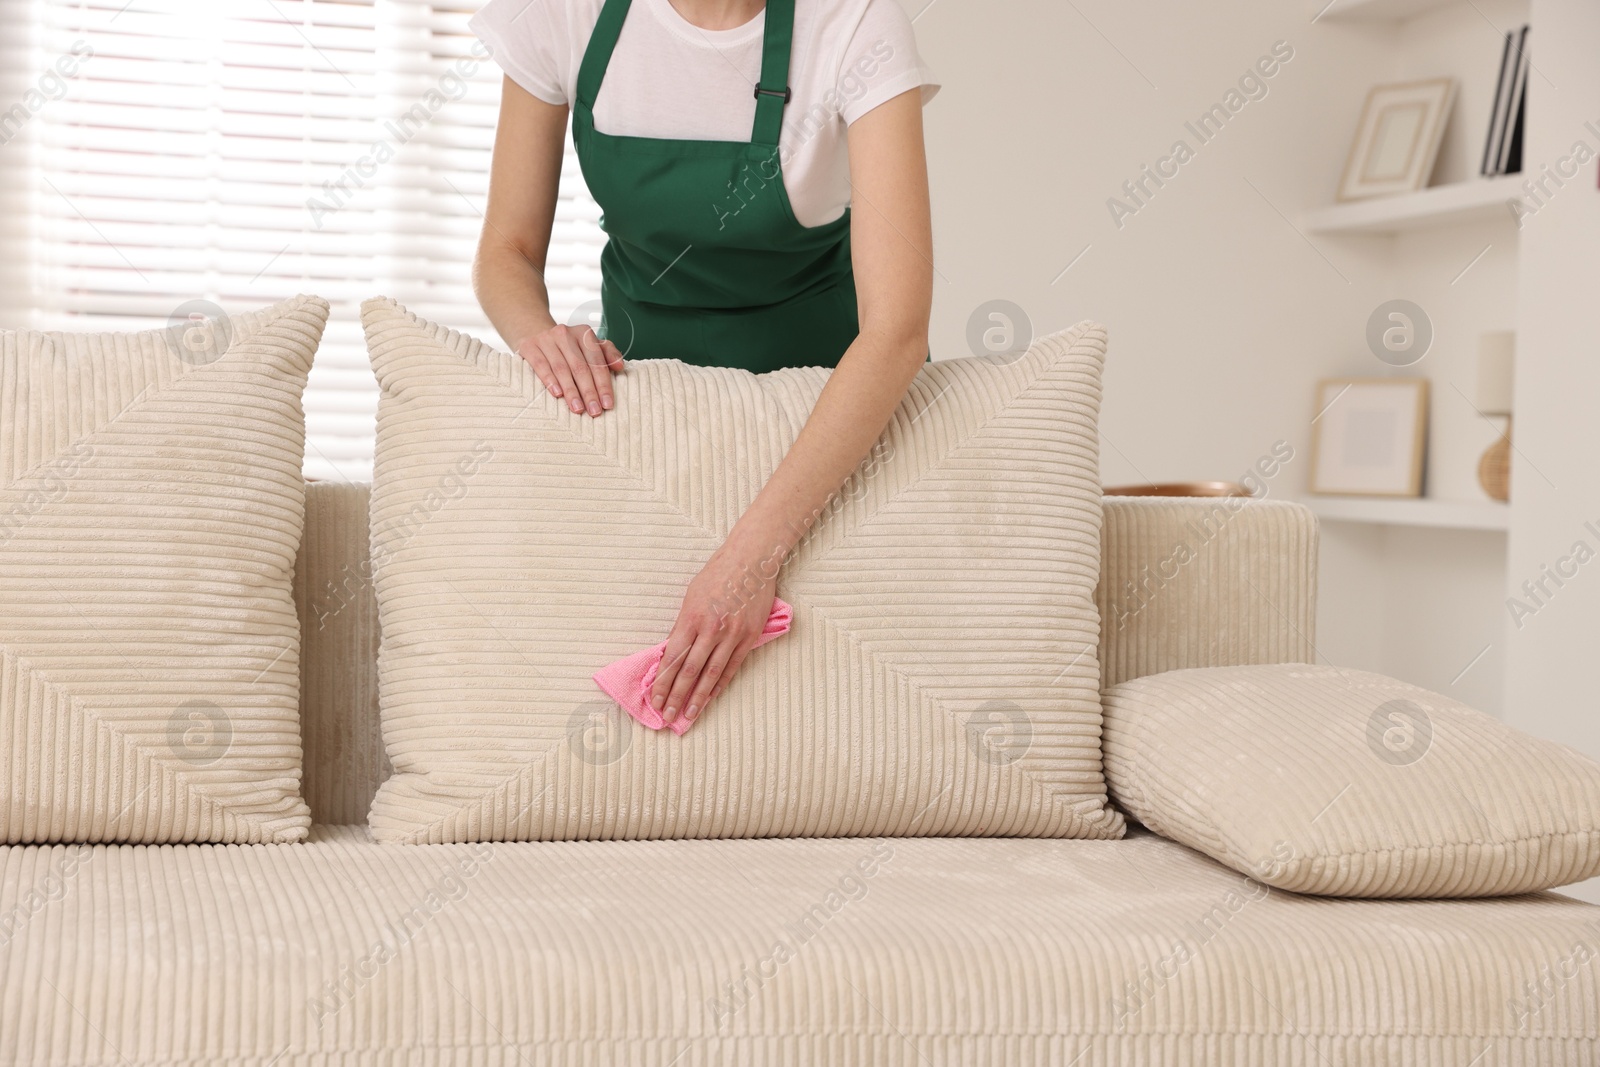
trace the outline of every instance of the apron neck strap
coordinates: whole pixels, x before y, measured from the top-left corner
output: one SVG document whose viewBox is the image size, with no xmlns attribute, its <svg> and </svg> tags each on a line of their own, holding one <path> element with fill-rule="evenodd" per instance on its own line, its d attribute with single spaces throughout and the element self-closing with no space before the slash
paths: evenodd
<svg viewBox="0 0 1600 1067">
<path fill-rule="evenodd" d="M 606 0 L 593 31 L 581 64 L 577 84 L 577 106 L 591 115 L 594 104 L 617 43 L 632 0 Z"/>
<path fill-rule="evenodd" d="M 752 142 L 764 146 L 777 147 L 780 140 L 785 107 L 793 97 L 789 81 L 794 31 L 795 0 L 768 0 L 765 17 L 763 59 L 760 81 L 755 90 L 757 103 Z"/>
<path fill-rule="evenodd" d="M 760 81 L 755 90 L 757 103 L 751 143 L 775 148 L 779 145 L 785 107 L 793 97 L 789 82 L 793 44 L 795 0 L 768 0 L 765 17 L 762 69 Z M 631 5 L 631 0 L 606 0 L 593 31 L 579 70 L 576 105 L 583 111 L 591 114 Z"/>
</svg>

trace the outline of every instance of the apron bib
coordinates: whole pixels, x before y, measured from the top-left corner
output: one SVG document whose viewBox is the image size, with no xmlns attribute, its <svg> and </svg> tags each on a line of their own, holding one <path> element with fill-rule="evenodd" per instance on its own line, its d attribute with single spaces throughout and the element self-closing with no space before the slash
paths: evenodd
<svg viewBox="0 0 1600 1067">
<path fill-rule="evenodd" d="M 759 373 L 796 366 L 835 367 L 860 330 L 850 246 L 850 212 L 830 224 L 811 228 L 798 223 L 787 193 L 779 151 L 791 59 L 795 0 L 768 0 L 756 114 L 751 142 L 677 140 L 605 135 L 594 129 L 593 107 L 630 8 L 630 0 L 606 0 L 581 64 L 573 116 L 574 145 L 588 187 L 602 210 L 601 227 L 609 237 L 602 255 L 602 334 L 631 359 L 670 358 L 697 365 L 732 367 Z"/>
</svg>

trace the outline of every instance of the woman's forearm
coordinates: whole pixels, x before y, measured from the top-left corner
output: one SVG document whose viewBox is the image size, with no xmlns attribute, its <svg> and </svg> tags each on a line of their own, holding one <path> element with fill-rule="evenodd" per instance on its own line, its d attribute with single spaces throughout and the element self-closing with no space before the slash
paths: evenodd
<svg viewBox="0 0 1600 1067">
<path fill-rule="evenodd" d="M 512 351 L 517 351 L 524 342 L 556 324 L 549 310 L 549 296 L 542 272 L 519 251 L 509 244 L 486 236 L 480 245 L 473 269 L 474 291 L 486 315 Z"/>
<path fill-rule="evenodd" d="M 852 239 L 862 330 L 836 367 L 803 430 L 770 480 L 731 532 L 724 548 L 740 560 L 758 559 L 770 580 L 777 566 L 820 520 L 838 491 L 879 438 L 927 357 L 933 281 L 931 222 L 919 92 L 911 91 L 883 104 L 851 126 L 850 143 L 853 196 Z"/>
<path fill-rule="evenodd" d="M 878 440 L 926 359 L 933 278 L 931 223 L 919 93 L 908 90 L 858 119 L 849 129 L 852 184 L 851 247 L 861 332 L 836 366 L 793 446 L 724 542 L 691 583 L 667 643 L 650 701 L 669 724 L 679 712 L 692 720 L 723 690 L 763 634 L 776 593 L 778 568 L 830 509 L 830 501 Z"/>
<path fill-rule="evenodd" d="M 743 560 L 758 560 L 757 568 L 770 578 L 789 553 L 815 528 L 849 478 L 868 456 L 917 373 L 925 364 L 928 337 L 862 332 L 846 352 L 820 396 L 804 428 L 775 472 L 731 531 L 724 548 Z"/>
<path fill-rule="evenodd" d="M 569 109 L 537 99 L 508 77 L 503 80 L 501 117 L 494 148 L 484 226 L 473 265 L 473 289 L 491 322 L 512 350 L 518 352 L 526 341 L 554 326 L 544 274 L 558 197 Z"/>
</svg>

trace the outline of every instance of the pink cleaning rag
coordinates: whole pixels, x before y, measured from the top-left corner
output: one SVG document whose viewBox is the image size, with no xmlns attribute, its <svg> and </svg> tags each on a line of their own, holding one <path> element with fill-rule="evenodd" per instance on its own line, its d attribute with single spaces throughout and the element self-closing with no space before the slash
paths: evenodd
<svg viewBox="0 0 1600 1067">
<path fill-rule="evenodd" d="M 653 730 L 669 728 L 658 711 L 651 706 L 649 695 L 658 675 L 666 647 L 666 641 L 658 645 L 611 663 L 593 675 L 594 682 L 625 711 L 643 725 Z M 758 647 L 788 632 L 793 618 L 792 606 L 776 598 L 763 632 L 753 647 Z M 681 737 L 695 722 L 680 713 L 670 725 L 670 729 Z"/>
</svg>

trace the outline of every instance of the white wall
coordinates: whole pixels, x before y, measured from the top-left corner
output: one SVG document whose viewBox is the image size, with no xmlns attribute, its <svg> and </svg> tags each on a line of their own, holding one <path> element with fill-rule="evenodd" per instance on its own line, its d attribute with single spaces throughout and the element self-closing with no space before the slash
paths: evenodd
<svg viewBox="0 0 1600 1067">
<path fill-rule="evenodd" d="M 1106 483 L 1239 477 L 1280 438 L 1293 444 L 1299 456 L 1271 487 L 1274 496 L 1304 494 L 1314 382 L 1321 377 L 1391 374 L 1365 347 L 1365 321 L 1380 301 L 1406 296 L 1431 310 L 1439 338 L 1418 372 L 1436 377 L 1429 479 L 1438 496 L 1484 500 L 1475 482 L 1476 459 L 1496 434 L 1465 401 L 1474 391 L 1477 334 L 1515 321 L 1517 250 L 1511 221 L 1399 237 L 1313 238 L 1298 230 L 1305 212 L 1330 203 L 1369 85 L 1445 73 L 1463 82 L 1458 113 L 1442 151 L 1441 178 L 1475 174 L 1501 41 L 1485 18 L 1510 26 L 1523 20 L 1526 3 L 1479 0 L 1397 28 L 1310 22 L 1308 7 L 1282 0 L 1247 0 L 1226 5 L 1033 0 L 981 5 L 960 0 L 907 0 L 925 56 L 946 84 L 927 112 L 941 277 L 936 285 L 935 354 L 960 354 L 968 318 L 982 302 L 1001 297 L 1026 308 L 1040 332 L 1092 317 L 1110 326 L 1102 464 Z M 1503 684 L 1505 539 L 1474 533 L 1417 534 L 1327 523 L 1318 646 L 1333 663 L 1395 674 L 1498 712 Z M 1186 128 L 1280 40 L 1295 54 L 1211 143 L 1202 146 Z M 1181 137 L 1197 148 L 1196 157 L 1118 229 L 1105 202 Z M 1051 284 L 1087 245 L 1077 265 Z"/>
<path fill-rule="evenodd" d="M 1523 596 L 1519 587 L 1568 554 L 1579 540 L 1600 551 L 1600 535 L 1585 526 L 1600 527 L 1600 303 L 1595 292 L 1600 273 L 1600 196 L 1596 190 L 1596 163 L 1590 162 L 1525 222 L 1522 232 L 1523 271 L 1520 297 L 1513 500 L 1508 595 Z M 1600 689 L 1596 685 L 1596 653 L 1600 643 L 1600 560 L 1594 560 L 1563 587 L 1547 586 L 1553 594 L 1509 638 L 1507 719 L 1516 726 L 1600 757 Z M 1540 72 L 1525 171 L 1538 175 L 1542 162 L 1555 166 L 1582 139 L 1591 150 L 1600 149 L 1600 136 L 1584 124 L 1600 125 L 1600 9 L 1591 0 L 1532 0 L 1537 46 L 1533 62 Z M 1571 893 L 1600 904 L 1600 878 Z"/>
<path fill-rule="evenodd" d="M 1596 163 L 1590 162 L 1523 226 L 1523 282 L 1520 295 L 1517 400 L 1509 595 L 1581 540 L 1600 550 L 1600 536 L 1584 527 L 1589 522 L 1600 528 L 1600 258 L 1600 194 L 1596 190 Z M 1509 638 L 1508 719 L 1521 728 L 1573 745 L 1600 758 L 1600 690 L 1595 681 L 1600 639 L 1600 560 L 1593 561 L 1553 596 Z M 1533 18 L 1538 41 L 1533 63 L 1540 70 L 1528 158 L 1535 173 L 1540 163 L 1556 163 L 1579 139 L 1600 150 L 1600 136 L 1583 124 L 1600 125 L 1600 8 L 1589 0 L 1533 0 Z"/>
<path fill-rule="evenodd" d="M 1382 287 L 1374 280 L 1380 254 L 1361 246 L 1318 253 L 1295 228 L 1301 213 L 1329 201 L 1354 121 L 1347 84 L 1376 80 L 1382 58 L 1350 36 L 1319 33 L 1296 4 L 1265 0 L 1219 5 L 1011 0 L 1003 5 L 937 0 L 915 22 L 924 56 L 945 80 L 944 94 L 927 109 L 939 270 L 933 333 L 937 355 L 961 354 L 968 318 L 982 302 L 1001 297 L 1024 307 L 1041 333 L 1094 317 L 1110 327 L 1111 351 L 1106 380 L 1103 471 L 1106 482 L 1239 477 L 1281 438 L 1301 453 L 1273 488 L 1274 494 L 1297 494 L 1303 483 L 1312 382 L 1354 346 Z M 1209 145 L 1185 130 L 1281 39 L 1295 52 L 1268 83 L 1269 95 L 1248 104 Z M 1105 203 L 1183 137 L 1197 154 L 1119 230 Z M 1063 277 L 1059 274 L 1087 245 L 1089 250 Z M 904 0 L 914 14 L 926 0 Z"/>
</svg>

